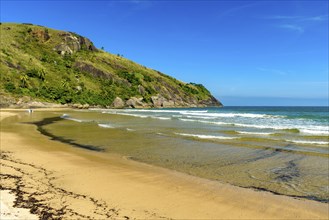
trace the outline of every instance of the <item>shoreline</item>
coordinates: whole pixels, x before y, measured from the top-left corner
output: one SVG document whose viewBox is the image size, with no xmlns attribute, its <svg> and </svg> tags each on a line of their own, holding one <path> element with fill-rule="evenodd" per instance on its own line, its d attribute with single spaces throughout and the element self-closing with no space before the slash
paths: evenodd
<svg viewBox="0 0 329 220">
<path fill-rule="evenodd" d="M 83 149 L 99 152 L 103 152 L 105 149 L 94 145 L 90 145 L 80 144 L 73 142 L 72 140 L 63 138 L 64 137 L 57 136 L 45 130 L 43 127 L 44 126 L 48 125 L 61 120 L 65 120 L 64 119 L 61 115 L 61 117 L 57 117 L 45 118 L 42 120 L 37 122 L 31 123 L 37 126 L 37 130 L 42 134 L 52 139 L 51 140 L 57 141 L 62 143 L 67 144 L 73 147 L 77 147 Z M 233 186 L 235 186 L 247 189 L 249 189 L 257 191 L 261 191 L 270 193 L 274 195 L 278 195 L 285 196 L 297 199 L 305 199 L 323 203 L 329 203 L 328 199 L 322 199 L 315 197 L 299 196 L 287 195 L 276 192 L 265 188 L 257 187 L 246 187 L 235 185 Z M 129 159 L 140 163 L 144 163 L 142 162 L 129 157 Z M 232 185 L 234 184 L 229 184 Z"/>
<path fill-rule="evenodd" d="M 308 219 L 327 219 L 329 204 L 300 199 L 237 187 L 191 176 L 181 173 L 126 159 L 117 155 L 102 155 L 102 153 L 87 151 L 83 149 L 69 147 L 65 144 L 53 141 L 31 129 L 28 137 L 22 137 L 18 134 L 1 132 L 1 152 L 8 158 L 2 162 L 6 167 L 3 171 L 11 175 L 21 176 L 24 184 L 30 183 L 29 190 L 23 188 L 24 192 L 46 206 L 52 207 L 52 212 L 57 212 L 66 218 L 72 215 L 78 217 L 86 216 L 92 214 L 96 217 L 106 217 L 106 213 L 112 217 L 126 219 L 135 218 L 158 219 L 162 218 L 209 219 Z M 5 115 L 13 116 L 13 111 L 2 109 L 1 114 L 1 121 Z M 29 176 L 41 181 L 31 187 Z M 65 201 L 66 208 L 62 210 L 62 215 L 59 210 L 65 206 L 60 207 L 60 201 Z M 51 186 L 49 192 L 43 192 L 46 185 Z M 21 169 L 21 174 L 13 168 L 8 168 L 9 166 Z M 44 198 L 54 197 L 54 201 L 50 202 Z M 59 192 L 63 199 L 56 197 Z M 12 111 L 9 115 L 3 112 Z M 42 213 L 42 208 L 36 212 Z M 50 181 L 45 183 L 43 180 Z"/>
</svg>

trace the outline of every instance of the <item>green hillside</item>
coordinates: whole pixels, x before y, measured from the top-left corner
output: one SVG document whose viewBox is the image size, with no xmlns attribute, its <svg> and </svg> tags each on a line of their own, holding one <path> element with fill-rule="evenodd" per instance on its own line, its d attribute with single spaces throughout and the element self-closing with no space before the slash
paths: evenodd
<svg viewBox="0 0 329 220">
<path fill-rule="evenodd" d="M 1 77 L 0 92 L 3 100 L 16 100 L 20 97 L 31 97 L 32 100 L 65 104 L 88 104 L 92 106 L 112 107 L 116 108 L 129 107 L 137 108 L 158 107 L 186 107 L 221 106 L 221 103 L 217 101 L 202 84 L 185 83 L 174 78 L 131 61 L 119 55 L 111 54 L 96 48 L 90 40 L 75 33 L 55 30 L 42 26 L 27 24 L 1 23 L 1 42 L 0 46 L 1 64 L 0 69 Z"/>
</svg>

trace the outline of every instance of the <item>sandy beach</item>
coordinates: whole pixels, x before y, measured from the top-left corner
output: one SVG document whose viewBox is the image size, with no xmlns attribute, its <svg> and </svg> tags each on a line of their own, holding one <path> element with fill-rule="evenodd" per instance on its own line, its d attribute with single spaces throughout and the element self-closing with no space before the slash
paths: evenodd
<svg viewBox="0 0 329 220">
<path fill-rule="evenodd" d="M 65 144 L 53 141 L 39 133 L 34 126 L 21 124 L 20 128 L 25 133 L 5 132 L 1 129 L 1 190 L 10 190 L 12 194 L 16 196 L 15 207 L 26 209 L 42 218 L 54 219 L 58 218 L 69 219 L 85 218 L 90 219 L 329 219 L 329 204 L 319 202 L 276 195 L 266 192 L 255 191 L 208 180 L 130 160 L 119 155 L 110 155 L 72 147 Z M 1 120 L 10 117 L 19 117 L 23 110 L 1 110 Z M 7 196 L 1 196 L 1 202 L 11 205 Z M 5 217 L 1 209 L 1 219 Z"/>
</svg>

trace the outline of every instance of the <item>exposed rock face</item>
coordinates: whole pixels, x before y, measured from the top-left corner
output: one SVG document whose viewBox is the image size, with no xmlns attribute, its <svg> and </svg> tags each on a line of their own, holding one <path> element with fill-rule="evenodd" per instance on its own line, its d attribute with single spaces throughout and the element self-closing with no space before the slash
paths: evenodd
<svg viewBox="0 0 329 220">
<path fill-rule="evenodd" d="M 80 50 L 81 48 L 81 46 L 78 38 L 72 35 L 68 34 L 68 35 L 64 37 L 64 41 L 67 46 L 70 47 L 73 52 L 76 52 Z"/>
<path fill-rule="evenodd" d="M 56 104 L 52 103 L 45 102 L 35 101 L 30 97 L 25 96 L 20 98 L 16 98 L 2 94 L 0 94 L 1 96 L 0 103 L 0 107 L 3 108 L 60 108 L 67 107 L 67 105 Z"/>
<path fill-rule="evenodd" d="M 120 97 L 116 97 L 113 102 L 111 107 L 116 108 L 122 108 L 126 105 L 125 104 L 121 98 Z"/>
<path fill-rule="evenodd" d="M 80 62 L 76 62 L 74 65 L 74 68 L 78 69 L 79 71 L 86 72 L 92 75 L 92 76 L 106 79 L 110 79 L 114 77 L 113 76 L 111 73 L 105 72 L 101 70 L 94 67 L 94 66 L 87 63 Z"/>
<path fill-rule="evenodd" d="M 13 68 L 19 70 L 25 70 L 18 64 L 16 65 L 8 61 L 3 61 L 5 65 L 6 65 L 10 68 Z"/>
<path fill-rule="evenodd" d="M 153 105 L 155 108 L 159 108 L 164 107 L 163 104 L 163 103 L 167 101 L 167 99 L 166 99 L 160 95 L 156 96 L 152 96 L 151 98 Z"/>
<path fill-rule="evenodd" d="M 63 43 L 62 44 L 55 46 L 54 50 L 58 52 L 59 54 L 63 55 L 68 54 L 72 54 L 73 52 L 71 48 L 67 45 Z"/>
<path fill-rule="evenodd" d="M 145 88 L 143 86 L 139 85 L 138 86 L 138 90 L 141 95 L 144 95 L 145 93 Z"/>
<path fill-rule="evenodd" d="M 97 49 L 89 39 L 81 36 L 79 36 L 79 42 L 82 48 L 83 49 L 85 49 L 82 47 L 86 47 L 84 48 L 86 49 L 92 51 L 97 51 Z"/>
<path fill-rule="evenodd" d="M 170 108 L 175 107 L 175 102 L 171 100 L 167 101 L 164 101 L 162 104 L 164 108 Z"/>
<path fill-rule="evenodd" d="M 80 50 L 84 50 L 97 51 L 97 49 L 89 39 L 72 33 L 66 32 L 61 32 L 58 34 L 63 40 L 63 42 L 55 47 L 54 50 L 58 52 L 59 54 L 63 55 L 67 54 L 71 54 Z"/>
<path fill-rule="evenodd" d="M 184 100 L 180 97 L 175 96 L 173 95 L 172 97 L 168 99 L 159 94 L 159 95 L 151 97 L 152 103 L 153 105 L 150 107 L 159 108 L 165 108 L 184 107 L 198 107 L 217 106 L 222 106 L 222 104 L 215 99 L 212 95 L 209 99 L 205 100 L 199 101 L 195 99 L 191 98 Z"/>
<path fill-rule="evenodd" d="M 210 106 L 214 105 L 214 103 L 218 105 L 215 106 L 223 106 L 221 102 L 220 102 L 212 96 L 207 100 L 203 100 L 199 102 L 201 103 L 198 104 L 205 106 L 203 107 Z"/>
<path fill-rule="evenodd" d="M 50 36 L 47 30 L 47 29 L 43 30 L 36 30 L 32 31 L 32 36 L 36 38 L 42 42 L 48 41 L 50 38 Z"/>
<path fill-rule="evenodd" d="M 142 98 L 131 97 L 130 99 L 126 101 L 126 107 L 133 108 L 142 108 L 147 107 L 147 105 L 141 101 L 144 99 Z"/>
</svg>

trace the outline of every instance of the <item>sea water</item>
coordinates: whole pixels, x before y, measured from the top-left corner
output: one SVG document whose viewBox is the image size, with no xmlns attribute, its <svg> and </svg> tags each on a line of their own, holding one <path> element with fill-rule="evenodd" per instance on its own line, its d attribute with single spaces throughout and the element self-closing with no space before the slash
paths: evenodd
<svg viewBox="0 0 329 220">
<path fill-rule="evenodd" d="M 225 107 L 223 108 L 163 109 L 124 109 L 120 110 L 96 109 L 67 112 L 61 120 L 57 120 L 53 123 L 41 123 L 43 129 L 54 136 L 70 141 L 78 146 L 94 146 L 86 149 L 99 149 L 106 153 L 117 153 L 135 160 L 179 171 L 204 178 L 210 179 L 243 187 L 269 191 L 278 194 L 306 198 L 323 202 L 329 202 L 329 114 L 328 107 Z"/>
</svg>

